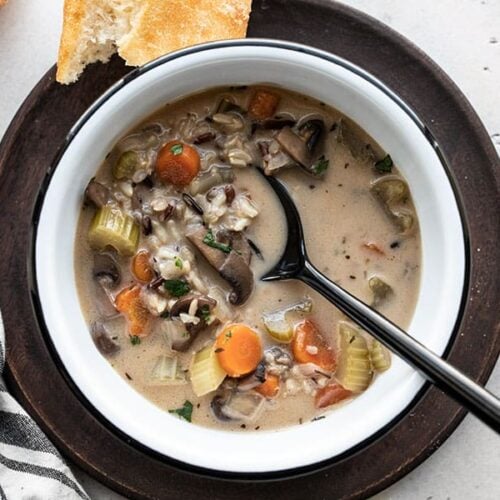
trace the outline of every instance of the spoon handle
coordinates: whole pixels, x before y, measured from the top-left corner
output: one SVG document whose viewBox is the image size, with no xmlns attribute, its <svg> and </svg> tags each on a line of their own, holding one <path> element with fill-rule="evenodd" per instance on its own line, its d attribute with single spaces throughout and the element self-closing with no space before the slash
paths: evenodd
<svg viewBox="0 0 500 500">
<path fill-rule="evenodd" d="M 471 379 L 438 356 L 382 315 L 368 306 L 323 275 L 311 263 L 306 260 L 304 268 L 297 278 L 310 286 L 322 295 L 362 328 L 419 371 L 422 375 L 447 394 L 465 407 L 472 413 L 498 433 L 500 433 L 500 400 L 491 393 L 477 384 Z"/>
</svg>

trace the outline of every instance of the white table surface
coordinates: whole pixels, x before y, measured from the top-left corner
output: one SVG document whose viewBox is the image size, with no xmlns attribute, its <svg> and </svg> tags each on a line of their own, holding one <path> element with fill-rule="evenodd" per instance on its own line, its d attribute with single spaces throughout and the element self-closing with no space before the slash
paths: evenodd
<svg viewBox="0 0 500 500">
<path fill-rule="evenodd" d="M 343 0 L 347 4 L 369 13 L 406 36 L 432 57 L 456 82 L 477 110 L 500 154 L 500 0 L 373 0 Z M 431 458 L 399 482 L 380 494 L 376 499 L 447 500 L 496 500 L 500 498 L 500 438 L 469 415 L 456 431 Z M 18 108 L 31 89 L 56 60 L 63 0 L 9 0 L 9 4 L 0 11 L 0 138 Z M 119 499 L 123 498 L 95 481 L 74 466 L 75 473 L 93 499 Z M 498 364 L 487 386 L 496 394 L 500 394 L 500 367 Z"/>
</svg>

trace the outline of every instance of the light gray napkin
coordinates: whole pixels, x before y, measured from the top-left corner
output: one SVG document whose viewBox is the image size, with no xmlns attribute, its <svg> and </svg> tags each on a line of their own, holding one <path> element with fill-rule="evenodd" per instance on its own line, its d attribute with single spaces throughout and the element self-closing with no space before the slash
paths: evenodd
<svg viewBox="0 0 500 500">
<path fill-rule="evenodd" d="M 2 378 L 5 359 L 5 338 L 2 318 L 0 313 L 0 500 L 65 500 L 82 499 L 89 500 L 89 498 L 75 478 L 55 448 L 37 425 L 7 391 Z"/>
</svg>

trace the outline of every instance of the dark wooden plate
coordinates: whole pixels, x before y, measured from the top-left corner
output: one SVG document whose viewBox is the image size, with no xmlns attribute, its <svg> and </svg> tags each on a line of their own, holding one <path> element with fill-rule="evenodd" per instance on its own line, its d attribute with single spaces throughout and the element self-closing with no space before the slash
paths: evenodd
<svg viewBox="0 0 500 500">
<path fill-rule="evenodd" d="M 426 386 L 406 411 L 373 439 L 347 454 L 302 475 L 273 481 L 248 480 L 244 483 L 202 476 L 151 454 L 105 424 L 79 396 L 66 378 L 36 320 L 29 283 L 29 243 L 32 213 L 38 191 L 68 131 L 83 111 L 110 85 L 130 70 L 117 57 L 108 64 L 91 66 L 76 85 L 64 87 L 54 82 L 55 68 L 51 69 L 33 90 L 14 119 L 0 145 L 0 219 L 2 250 L 0 262 L 0 302 L 7 334 L 7 381 L 12 391 L 65 455 L 102 482 L 128 496 L 136 498 L 286 499 L 356 498 L 369 496 L 393 483 L 414 468 L 440 446 L 464 417 L 464 411 L 435 388 Z M 498 314 L 500 299 L 500 167 L 499 160 L 486 132 L 466 99 L 444 73 L 425 55 L 403 38 L 371 18 L 342 5 L 316 0 L 255 0 L 248 36 L 284 39 L 307 44 L 330 51 L 359 65 L 387 84 L 414 109 L 436 138 L 446 159 L 464 208 L 470 237 L 471 265 L 469 271 L 469 286 L 458 331 L 446 354 L 447 360 L 481 383 L 485 383 L 496 362 L 500 348 L 500 325 Z"/>
</svg>

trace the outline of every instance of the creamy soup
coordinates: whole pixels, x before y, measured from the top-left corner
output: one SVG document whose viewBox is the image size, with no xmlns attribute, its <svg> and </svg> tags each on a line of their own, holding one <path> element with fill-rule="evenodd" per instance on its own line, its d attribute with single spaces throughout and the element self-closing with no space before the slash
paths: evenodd
<svg viewBox="0 0 500 500">
<path fill-rule="evenodd" d="M 287 228 L 281 205 L 258 169 L 284 180 L 299 209 L 311 260 L 323 273 L 404 328 L 409 325 L 418 295 L 421 256 L 418 223 L 407 184 L 386 152 L 346 117 L 321 102 L 272 86 L 218 88 L 168 104 L 119 141 L 87 187 L 77 232 L 75 269 L 82 308 L 97 348 L 132 387 L 161 408 L 192 423 L 227 430 L 260 430 L 305 423 L 347 403 L 368 388 L 374 379 L 390 368 L 390 355 L 383 346 L 353 324 L 322 297 L 298 281 L 264 283 L 258 279 L 277 262 L 285 246 Z"/>
</svg>

